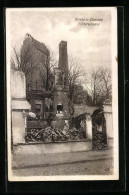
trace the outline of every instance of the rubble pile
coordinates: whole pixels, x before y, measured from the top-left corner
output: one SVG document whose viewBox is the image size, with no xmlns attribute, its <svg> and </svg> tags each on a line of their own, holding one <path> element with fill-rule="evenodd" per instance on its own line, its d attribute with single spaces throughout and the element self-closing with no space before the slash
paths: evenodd
<svg viewBox="0 0 129 195">
<path fill-rule="evenodd" d="M 93 140 L 92 144 L 93 142 L 92 149 L 95 150 L 106 150 L 107 149 L 107 145 L 104 140 L 105 140 L 105 138 L 102 132 L 99 132 L 95 130 L 93 132 Z"/>
<path fill-rule="evenodd" d="M 43 129 L 28 129 L 27 132 L 26 141 L 29 142 L 35 142 L 37 141 L 42 142 L 40 141 L 45 142 L 52 142 L 65 141 L 80 140 L 85 139 L 85 134 L 83 129 L 79 129 L 73 128 L 72 129 L 64 128 L 63 130 L 59 129 L 55 129 L 51 127 L 47 127 Z"/>
<path fill-rule="evenodd" d="M 80 140 L 85 139 L 85 134 L 83 128 L 78 129 L 74 128 L 73 128 L 69 130 L 69 139 L 72 140 Z"/>
<path fill-rule="evenodd" d="M 106 123 L 104 115 L 103 110 L 104 109 L 100 108 L 96 110 L 95 110 L 92 116 L 92 127 L 93 137 L 92 146 L 93 150 L 104 150 L 108 148 L 107 143 L 106 127 Z M 99 127 L 100 125 L 102 130 L 100 131 L 98 127 Z"/>
</svg>

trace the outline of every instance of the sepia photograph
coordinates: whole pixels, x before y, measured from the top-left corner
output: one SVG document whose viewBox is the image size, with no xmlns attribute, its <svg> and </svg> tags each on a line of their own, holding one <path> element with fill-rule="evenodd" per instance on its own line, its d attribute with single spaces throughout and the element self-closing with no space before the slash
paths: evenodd
<svg viewBox="0 0 129 195">
<path fill-rule="evenodd" d="M 6 8 L 6 59 L 7 103 L 7 145 L 8 181 L 52 181 L 97 180 L 119 180 L 119 142 L 118 137 L 119 133 L 118 124 L 118 59 L 117 36 L 117 7 L 89 7 L 77 8 Z"/>
</svg>

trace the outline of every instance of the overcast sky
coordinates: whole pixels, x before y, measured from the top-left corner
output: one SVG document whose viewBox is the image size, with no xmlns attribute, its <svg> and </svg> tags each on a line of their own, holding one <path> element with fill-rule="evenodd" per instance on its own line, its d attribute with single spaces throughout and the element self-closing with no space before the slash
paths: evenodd
<svg viewBox="0 0 129 195">
<path fill-rule="evenodd" d="M 24 39 L 26 33 L 32 34 L 32 37 L 41 42 L 42 42 L 53 50 L 58 57 L 58 46 L 61 40 L 67 41 L 68 45 L 68 54 L 81 60 L 82 68 L 85 69 L 92 67 L 99 66 L 106 66 L 111 67 L 111 14 L 110 10 L 100 10 L 98 11 L 94 10 L 64 11 L 55 10 L 49 11 L 44 11 L 43 9 L 39 11 L 33 10 L 35 11 L 22 11 L 22 8 L 21 11 L 12 11 L 10 15 L 10 33 L 11 45 L 14 46 L 20 47 Z M 79 23 L 75 18 L 81 19 L 82 18 L 88 19 L 92 18 L 97 19 L 103 19 L 103 21 L 95 22 L 100 24 L 99 25 L 93 26 L 83 26 L 79 25 Z M 89 23 L 95 23 L 94 21 Z M 88 24 L 89 22 L 84 21 Z"/>
</svg>

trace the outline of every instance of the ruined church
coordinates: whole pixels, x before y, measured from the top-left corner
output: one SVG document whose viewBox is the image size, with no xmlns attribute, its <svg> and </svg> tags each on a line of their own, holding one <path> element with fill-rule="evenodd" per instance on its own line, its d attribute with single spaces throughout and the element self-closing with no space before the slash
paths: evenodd
<svg viewBox="0 0 129 195">
<path fill-rule="evenodd" d="M 61 122 L 59 122 L 58 126 L 63 123 L 64 125 L 64 121 L 68 120 L 70 116 L 70 106 L 69 93 L 68 72 L 68 61 L 67 46 L 67 42 L 65 41 L 61 41 L 59 45 L 59 58 L 58 67 L 54 68 L 53 73 L 51 90 L 45 90 L 45 85 L 44 87 L 42 77 L 40 74 L 43 68 L 42 58 L 47 64 L 47 66 L 50 66 L 50 53 L 48 49 L 44 44 L 39 42 L 30 35 L 28 33 L 23 43 L 21 50 L 21 58 L 23 53 L 29 46 L 31 49 L 31 53 L 32 57 L 31 61 L 33 61 L 33 63 L 31 63 L 32 69 L 26 78 L 26 89 L 27 99 L 31 105 L 31 111 L 35 113 L 37 118 L 40 119 L 45 120 L 49 118 L 53 118 L 51 119 L 56 120 L 59 118 Z M 44 68 L 44 74 L 47 74 L 46 70 Z M 38 63 L 38 67 L 33 69 L 34 66 L 35 68 L 37 63 Z"/>
<path fill-rule="evenodd" d="M 16 119 L 19 116 L 23 116 L 22 117 L 12 121 L 13 143 L 50 142 L 70 141 L 85 140 L 89 146 L 91 150 L 92 145 L 94 150 L 98 149 L 107 148 L 107 132 L 112 135 L 112 129 L 110 125 L 111 123 L 106 124 L 106 120 L 111 120 L 111 110 L 110 105 L 105 104 L 104 108 L 109 107 L 106 112 L 101 108 L 89 107 L 85 104 L 79 104 L 81 105 L 74 104 L 70 101 L 69 78 L 68 58 L 67 49 L 67 41 L 61 41 L 59 45 L 59 57 L 58 66 L 53 69 L 52 73 L 52 77 L 50 79 L 50 84 L 46 85 L 43 81 L 41 74 L 43 71 L 44 76 L 48 76 L 47 71 L 50 66 L 50 52 L 47 47 L 43 44 L 34 39 L 31 35 L 27 34 L 25 39 L 21 48 L 21 60 L 29 60 L 26 64 L 26 70 L 16 69 L 11 72 L 12 77 L 11 85 L 12 89 L 16 89 L 16 86 L 23 88 L 22 94 L 17 94 L 17 90 L 12 90 L 12 118 Z M 18 123 L 14 124 L 16 120 L 20 120 L 25 124 L 22 127 L 22 132 Z M 29 111 L 35 114 L 36 118 L 30 117 Z M 21 97 L 21 101 L 22 109 L 19 106 L 19 97 Z M 80 91 L 84 89 L 77 86 Z M 91 144 L 91 140 L 93 140 L 93 144 Z M 27 52 L 27 56 L 25 55 Z"/>
</svg>

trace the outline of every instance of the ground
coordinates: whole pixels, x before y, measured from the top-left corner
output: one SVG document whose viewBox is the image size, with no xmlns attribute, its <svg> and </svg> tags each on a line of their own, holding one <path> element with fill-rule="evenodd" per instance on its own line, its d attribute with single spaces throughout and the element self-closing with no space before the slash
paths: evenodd
<svg viewBox="0 0 129 195">
<path fill-rule="evenodd" d="M 23 168 L 15 170 L 13 170 L 13 174 L 16 176 L 38 176 L 61 175 L 108 175 L 113 174 L 113 166 L 112 159 L 108 159 L 110 160 L 102 160 L 90 161 L 78 163 L 74 163 L 59 165 L 47 166 L 39 167 L 39 166 L 31 168 Z"/>
<path fill-rule="evenodd" d="M 113 173 L 113 150 L 114 149 L 110 148 L 108 150 L 94 151 L 71 152 L 62 153 L 44 154 L 20 154 L 12 154 L 12 167 L 13 175 L 16 176 L 40 176 L 61 175 L 112 175 Z"/>
</svg>

